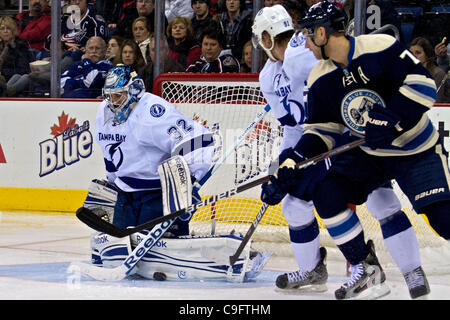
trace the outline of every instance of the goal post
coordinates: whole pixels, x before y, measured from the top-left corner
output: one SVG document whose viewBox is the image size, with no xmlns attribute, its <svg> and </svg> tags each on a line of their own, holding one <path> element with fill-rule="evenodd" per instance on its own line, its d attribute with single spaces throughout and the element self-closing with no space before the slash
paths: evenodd
<svg viewBox="0 0 450 320">
<path fill-rule="evenodd" d="M 267 103 L 260 90 L 257 73 L 224 73 L 220 74 L 202 73 L 168 73 L 159 75 L 154 82 L 153 93 L 174 104 L 182 113 L 204 125 L 212 132 L 216 149 L 215 160 L 219 159 L 224 151 L 234 144 L 235 140 L 264 108 Z M 245 140 L 205 184 L 200 191 L 202 197 L 213 195 L 268 174 L 269 164 L 278 157 L 278 150 L 284 130 L 270 111 L 255 127 Z M 245 234 L 262 204 L 259 198 L 261 189 L 257 187 L 236 196 L 222 200 L 202 208 L 195 213 L 190 224 L 191 232 L 197 235 L 208 234 L 228 234 L 232 232 Z M 289 238 L 288 225 L 281 211 L 281 205 L 269 207 L 253 236 L 253 245 L 255 249 L 270 251 L 275 255 L 292 256 Z M 402 203 L 403 207 L 415 230 L 421 249 L 442 247 L 448 245 L 445 240 L 436 235 L 421 216 L 416 213 L 407 199 L 398 188 L 394 188 Z M 368 211 L 365 205 L 357 206 L 357 213 L 363 225 L 366 238 L 373 239 L 378 252 L 387 252 L 382 236 L 379 224 Z M 336 247 L 325 228 L 320 218 L 316 215 L 320 226 L 321 244 L 328 247 Z"/>
</svg>

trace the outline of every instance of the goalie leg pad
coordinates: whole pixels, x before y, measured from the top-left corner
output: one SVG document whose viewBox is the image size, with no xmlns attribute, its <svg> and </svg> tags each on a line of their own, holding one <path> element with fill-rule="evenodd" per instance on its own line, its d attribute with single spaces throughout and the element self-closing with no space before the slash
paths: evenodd
<svg viewBox="0 0 450 320">
<path fill-rule="evenodd" d="M 192 204 L 192 182 L 189 168 L 185 160 L 182 156 L 175 156 L 158 165 L 158 172 L 160 176 L 162 190 L 164 214 L 165 215 L 187 207 Z M 184 215 L 178 218 L 186 221 L 190 219 L 191 215 Z"/>
<path fill-rule="evenodd" d="M 130 237 L 118 238 L 112 236 L 104 233 L 96 233 L 91 236 L 91 250 L 93 259 L 92 263 L 98 266 L 102 266 L 106 268 L 113 268 L 119 266 L 128 256 L 132 252 L 130 240 Z"/>
<path fill-rule="evenodd" d="M 159 278 L 160 274 L 164 274 L 167 280 L 223 280 L 237 282 L 242 282 L 246 280 L 247 272 L 252 265 L 257 273 L 262 269 L 268 257 L 266 256 L 258 256 L 258 263 L 250 264 L 250 244 L 245 248 L 239 259 L 231 269 L 229 266 L 229 256 L 234 254 L 242 239 L 231 235 L 229 236 L 203 237 L 186 236 L 178 238 L 165 238 L 160 240 L 141 260 L 138 265 L 137 273 L 144 278 L 154 279 L 155 275 Z M 132 246 L 136 245 L 144 235 L 139 233 L 131 235 Z M 254 271 L 251 275 L 256 276 Z"/>
</svg>

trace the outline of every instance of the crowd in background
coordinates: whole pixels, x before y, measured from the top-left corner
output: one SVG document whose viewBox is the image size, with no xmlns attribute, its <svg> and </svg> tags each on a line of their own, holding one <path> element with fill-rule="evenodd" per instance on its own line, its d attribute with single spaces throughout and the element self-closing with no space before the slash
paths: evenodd
<svg viewBox="0 0 450 320">
<path fill-rule="evenodd" d="M 60 52 L 61 60 L 61 98 L 95 98 L 100 96 L 106 73 L 113 66 L 121 63 L 131 65 L 144 79 L 147 91 L 152 92 L 155 55 L 155 0 L 69 0 L 62 2 Z M 254 13 L 252 0 L 165 0 L 164 33 L 161 37 L 160 50 L 163 72 L 252 72 L 252 61 L 251 29 Z M 51 11 L 48 0 L 25 0 L 26 10 L 16 14 L 0 16 L 0 97 L 24 97 L 49 96 L 50 77 Z M 435 79 L 438 90 L 438 102 L 450 102 L 450 87 L 447 75 L 449 70 L 449 9 L 437 0 L 435 4 L 446 23 L 439 25 L 443 28 L 426 33 L 418 14 L 413 22 L 417 26 L 416 30 L 408 28 L 415 8 L 422 8 L 422 13 L 431 10 L 431 1 L 404 1 L 366 0 L 367 20 L 365 33 L 369 33 L 386 25 L 392 25 L 398 32 L 397 36 L 391 29 L 383 31 L 399 38 L 431 73 Z M 263 6 L 283 5 L 292 16 L 295 24 L 307 8 L 320 1 L 316 0 L 264 0 Z M 332 0 L 347 13 L 349 27 L 353 23 L 354 0 Z M 17 6 L 13 0 L 0 0 L 0 10 Z M 370 15 L 374 5 L 380 11 L 382 20 Z M 442 35 L 448 36 L 447 42 Z"/>
</svg>

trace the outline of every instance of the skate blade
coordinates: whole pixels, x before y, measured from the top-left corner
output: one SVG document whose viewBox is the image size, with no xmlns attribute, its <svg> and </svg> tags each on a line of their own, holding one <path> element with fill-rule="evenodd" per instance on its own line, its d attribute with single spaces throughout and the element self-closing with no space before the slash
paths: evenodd
<svg viewBox="0 0 450 320">
<path fill-rule="evenodd" d="M 283 289 L 276 287 L 275 286 L 275 291 L 283 294 L 298 295 L 316 293 L 322 293 L 327 291 L 328 289 L 326 284 L 317 284 L 315 285 L 311 285 L 305 286 L 298 288 Z"/>
<path fill-rule="evenodd" d="M 370 287 L 362 292 L 356 296 L 350 298 L 347 300 L 375 300 L 383 297 L 389 294 L 391 291 L 389 287 L 386 283 L 383 283 L 378 285 Z"/>
</svg>

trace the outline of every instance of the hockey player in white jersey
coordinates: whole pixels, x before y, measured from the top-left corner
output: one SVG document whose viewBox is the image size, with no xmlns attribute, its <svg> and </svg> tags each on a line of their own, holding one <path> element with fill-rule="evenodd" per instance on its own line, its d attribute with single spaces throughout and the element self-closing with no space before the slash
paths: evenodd
<svg viewBox="0 0 450 320">
<path fill-rule="evenodd" d="M 253 26 L 253 45 L 262 47 L 269 58 L 260 73 L 259 78 L 261 90 L 273 113 L 283 127 L 283 136 L 280 147 L 280 158 L 285 157 L 286 151 L 297 143 L 303 132 L 302 124 L 305 116 L 304 103 L 304 83 L 308 76 L 310 71 L 317 62 L 313 55 L 305 48 L 303 43 L 299 43 L 297 38 L 294 34 L 294 29 L 291 17 L 282 5 L 276 5 L 271 7 L 265 7 L 257 13 Z M 276 286 L 280 289 L 285 290 L 296 289 L 304 291 L 326 291 L 326 284 L 328 276 L 325 261 L 326 252 L 325 248 L 319 249 L 319 228 L 314 213 L 314 205 L 301 194 L 299 198 L 289 193 L 282 201 L 282 211 L 289 224 L 289 231 L 293 252 L 300 270 L 279 276 L 276 281 Z M 321 166 L 320 170 L 327 170 Z"/>
<path fill-rule="evenodd" d="M 264 49 L 269 58 L 260 74 L 260 83 L 261 89 L 273 112 L 283 126 L 283 138 L 280 148 L 281 153 L 279 160 L 280 165 L 290 155 L 292 149 L 300 139 L 303 133 L 303 123 L 305 119 L 305 113 L 303 97 L 305 89 L 305 84 L 311 70 L 318 62 L 311 51 L 305 47 L 306 38 L 301 34 L 294 35 L 291 18 L 282 6 L 273 6 L 261 10 L 257 15 L 253 26 L 254 40 L 254 45 L 258 45 Z M 299 270 L 279 276 L 276 283 L 277 287 L 284 289 L 309 289 L 318 290 L 323 289 L 327 280 L 327 272 L 325 262 L 326 248 L 320 248 L 318 228 L 314 213 L 314 206 L 307 192 L 299 197 L 289 193 L 283 198 L 282 211 L 288 222 L 292 246 Z M 368 198 L 366 204 L 369 210 L 380 223 L 385 237 L 385 243 L 401 271 L 405 274 L 421 265 L 418 244 L 412 227 L 401 209 L 401 205 L 393 191 L 390 187 L 376 189 Z M 401 229 L 393 227 L 390 218 L 403 216 Z M 270 185 L 266 184 L 263 188 L 262 196 L 270 195 Z M 427 294 L 429 290 L 424 290 L 422 294 Z"/>
<path fill-rule="evenodd" d="M 103 90 L 104 100 L 99 107 L 95 123 L 95 137 L 103 153 L 106 171 L 107 181 L 93 180 L 83 207 L 92 210 L 95 214 L 103 216 L 121 229 L 141 224 L 185 207 L 201 200 L 197 190 L 192 188 L 193 182 L 202 178 L 210 168 L 215 150 L 212 135 L 204 126 L 185 116 L 170 103 L 155 95 L 145 92 L 144 83 L 134 70 L 125 65 L 117 65 L 108 72 Z M 185 214 L 176 219 L 155 245 L 143 256 L 134 271 L 144 277 L 158 280 L 173 279 L 222 279 L 242 281 L 250 277 L 255 277 L 264 265 L 259 264 L 261 255 L 250 256 L 250 246 L 247 246 L 242 257 L 232 268 L 228 268 L 226 262 L 216 259 L 215 252 L 227 253 L 234 252 L 240 244 L 242 239 L 234 236 L 210 237 L 189 237 L 189 221 L 192 214 Z M 132 251 L 150 232 L 144 231 L 122 238 L 116 238 L 103 233 L 96 233 L 91 238 L 92 260 L 94 265 L 110 268 L 115 268 L 128 258 Z"/>
</svg>

